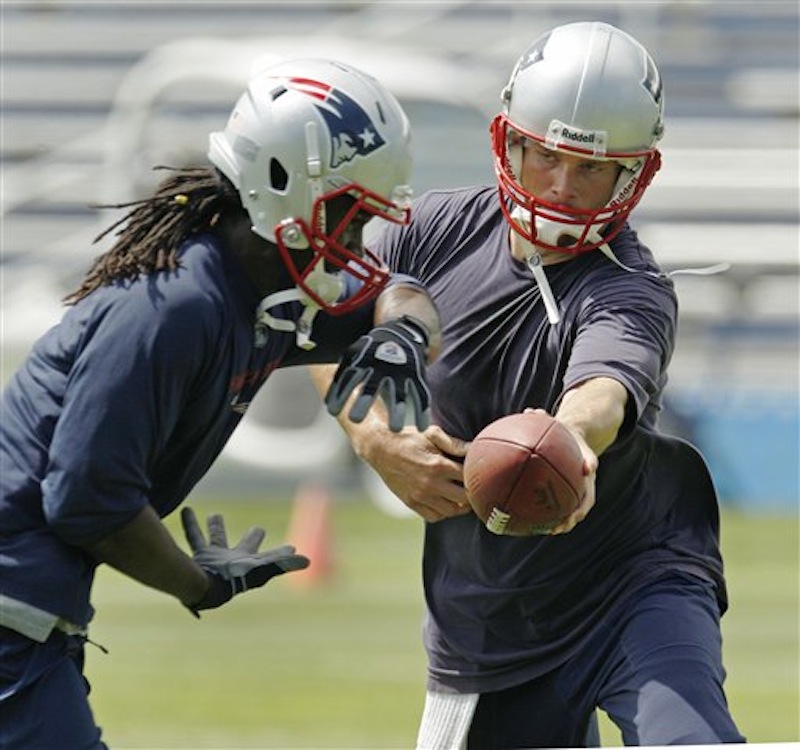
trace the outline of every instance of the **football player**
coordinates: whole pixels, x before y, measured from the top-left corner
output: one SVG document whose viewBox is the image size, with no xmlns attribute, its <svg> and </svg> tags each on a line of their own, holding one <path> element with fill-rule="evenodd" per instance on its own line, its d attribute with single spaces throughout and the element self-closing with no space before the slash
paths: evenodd
<svg viewBox="0 0 800 750">
<path fill-rule="evenodd" d="M 210 166 L 172 170 L 152 195 L 127 206 L 129 213 L 108 231 L 116 231 L 112 247 L 98 258 L 68 300 L 70 306 L 60 323 L 41 337 L 4 391 L 0 432 L 0 745 L 9 748 L 105 748 L 88 701 L 82 656 L 93 611 L 89 599 L 96 567 L 104 563 L 175 598 L 197 616 L 278 575 L 305 567 L 309 560 L 287 545 L 259 552 L 265 531 L 253 527 L 236 546 L 229 546 L 221 516 L 209 518 L 207 539 L 190 508 L 181 515 L 192 554 L 184 552 L 160 520 L 180 506 L 215 461 L 261 386 L 275 369 L 312 362 L 335 362 L 348 351 L 336 392 L 361 387 L 356 419 L 380 396 L 387 405 L 391 430 L 401 429 L 408 413 L 423 430 L 429 421 L 425 363 L 435 355 L 439 333 L 437 315 L 425 291 L 410 277 L 392 274 L 362 245 L 363 226 L 373 217 L 406 224 L 409 214 L 410 126 L 397 100 L 372 77 L 335 61 L 303 60 L 280 63 L 255 76 L 237 103 L 224 130 L 210 135 Z"/>
<path fill-rule="evenodd" d="M 704 460 L 693 446 L 659 433 L 657 420 L 675 340 L 677 305 L 673 283 L 627 221 L 659 168 L 664 99 L 660 74 L 649 53 L 633 37 L 605 23 L 583 22 L 553 28 L 523 52 L 502 94 L 502 109 L 490 126 L 497 186 L 428 192 L 415 203 L 411 224 L 387 228 L 374 249 L 393 270 L 417 275 L 430 291 L 442 318 L 442 353 L 430 370 L 434 424 L 425 434 L 391 434 L 381 426 L 379 407 L 361 424 L 342 421 L 358 454 L 373 466 L 390 488 L 426 520 L 423 571 L 427 616 L 423 635 L 428 656 L 428 694 L 418 739 L 418 748 L 574 747 L 584 745 L 595 708 L 603 708 L 620 729 L 625 745 L 711 744 L 743 741 L 725 703 L 719 619 L 728 605 L 719 546 L 717 498 Z M 527 409 L 544 409 L 568 427 L 582 446 L 585 468 L 582 505 L 550 534 L 521 538 L 491 534 L 469 508 L 463 485 L 462 462 L 469 440 L 495 419 Z M 335 412 L 345 401 L 328 399 Z"/>
</svg>

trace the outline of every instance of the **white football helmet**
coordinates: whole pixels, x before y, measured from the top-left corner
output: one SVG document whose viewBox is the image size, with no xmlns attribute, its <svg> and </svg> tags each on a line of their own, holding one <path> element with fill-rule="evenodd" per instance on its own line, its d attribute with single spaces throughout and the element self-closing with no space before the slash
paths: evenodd
<svg viewBox="0 0 800 750">
<path fill-rule="evenodd" d="M 408 222 L 411 196 L 408 184 L 411 168 L 410 123 L 395 97 L 373 78 L 348 65 L 324 59 L 305 59 L 281 62 L 264 69 L 252 79 L 235 106 L 224 131 L 211 133 L 208 158 L 236 186 L 255 233 L 276 245 L 305 303 L 340 315 L 375 297 L 387 282 L 389 272 L 367 251 L 362 255 L 347 248 L 343 236 L 359 212 L 401 223 Z M 326 205 L 340 196 L 349 196 L 354 202 L 334 228 L 326 228 Z M 359 292 L 341 301 L 342 272 L 350 273 L 363 282 Z M 313 255 L 307 262 L 298 251 L 307 249 Z"/>
<path fill-rule="evenodd" d="M 614 27 L 600 22 L 579 22 L 560 26 L 538 38 L 521 56 L 502 95 L 503 109 L 491 124 L 494 164 L 504 213 L 515 231 L 528 241 L 544 249 L 580 253 L 604 246 L 621 230 L 631 210 L 636 206 L 660 166 L 661 156 L 655 146 L 663 133 L 663 98 L 660 74 L 648 52 L 634 38 Z M 528 138 L 546 147 L 591 159 L 618 161 L 622 168 L 610 202 L 600 210 L 586 211 L 550 203 L 532 195 L 521 184 L 522 151 Z"/>
</svg>

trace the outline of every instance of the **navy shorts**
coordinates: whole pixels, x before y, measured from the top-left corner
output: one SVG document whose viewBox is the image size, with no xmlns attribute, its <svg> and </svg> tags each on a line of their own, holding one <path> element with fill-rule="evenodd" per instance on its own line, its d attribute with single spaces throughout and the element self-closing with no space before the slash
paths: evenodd
<svg viewBox="0 0 800 750">
<path fill-rule="evenodd" d="M 88 701 L 89 686 L 82 673 L 84 660 L 83 639 L 56 631 L 43 643 L 38 643 L 10 629 L 0 627 L 0 749 L 13 750 L 108 750 L 100 738 L 101 733 L 95 722 Z"/>
<path fill-rule="evenodd" d="M 551 673 L 511 689 L 481 695 L 469 733 L 468 746 L 471 750 L 491 750 L 503 748 L 566 747 L 585 746 L 590 718 L 597 707 L 605 711 L 620 730 L 625 745 L 715 744 L 745 742 L 729 712 L 723 688 L 725 674 L 722 664 L 718 606 L 712 585 L 691 575 L 675 574 L 655 581 L 640 589 L 593 631 L 573 658 Z"/>
</svg>

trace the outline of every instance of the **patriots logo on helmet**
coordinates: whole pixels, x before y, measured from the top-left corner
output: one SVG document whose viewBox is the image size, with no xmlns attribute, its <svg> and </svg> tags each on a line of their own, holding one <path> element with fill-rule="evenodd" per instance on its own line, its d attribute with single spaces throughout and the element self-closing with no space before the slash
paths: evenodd
<svg viewBox="0 0 800 750">
<path fill-rule="evenodd" d="M 523 55 L 519 63 L 517 73 L 540 61 L 544 58 L 544 50 L 552 34 L 548 32 L 533 42 Z"/>
<path fill-rule="evenodd" d="M 358 156 L 366 156 L 386 144 L 367 112 L 360 105 L 341 90 L 327 84 L 310 79 L 296 77 L 288 79 L 287 86 L 293 90 L 313 98 L 317 109 L 326 122 L 331 139 L 331 168 L 337 168 L 343 163 L 351 161 Z"/>
</svg>

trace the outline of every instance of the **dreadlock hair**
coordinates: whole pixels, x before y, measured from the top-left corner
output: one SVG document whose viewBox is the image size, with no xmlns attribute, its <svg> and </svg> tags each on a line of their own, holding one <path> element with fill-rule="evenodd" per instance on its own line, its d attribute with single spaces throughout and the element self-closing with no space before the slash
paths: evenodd
<svg viewBox="0 0 800 750">
<path fill-rule="evenodd" d="M 168 170 L 172 173 L 162 181 L 150 197 L 127 203 L 96 206 L 100 208 L 132 208 L 129 212 L 95 238 L 95 244 L 122 225 L 116 233 L 117 240 L 109 250 L 97 257 L 78 289 L 63 299 L 66 304 L 74 304 L 98 288 L 118 280 L 135 280 L 141 275 L 149 275 L 162 271 L 174 271 L 179 267 L 178 250 L 188 237 L 214 228 L 227 209 L 243 210 L 238 193 L 231 183 L 214 167 L 178 168 L 158 166 L 154 170 Z"/>
</svg>

